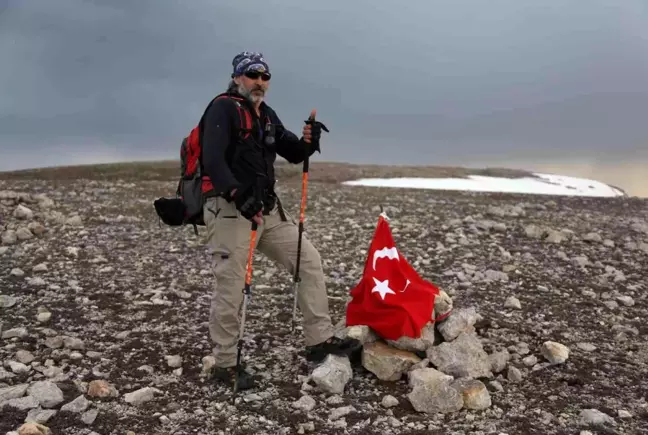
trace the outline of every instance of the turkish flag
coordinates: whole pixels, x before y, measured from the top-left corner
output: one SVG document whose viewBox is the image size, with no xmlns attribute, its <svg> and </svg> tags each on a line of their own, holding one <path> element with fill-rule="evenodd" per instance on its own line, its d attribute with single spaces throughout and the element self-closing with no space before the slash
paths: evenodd
<svg viewBox="0 0 648 435">
<path fill-rule="evenodd" d="M 360 325 L 367 325 L 384 339 L 395 340 L 403 336 L 415 338 L 420 337 L 422 328 L 429 322 L 433 321 L 434 303 L 439 291 L 435 285 L 421 278 L 409 263 L 397 250 L 388 224 L 384 216 L 380 215 L 376 230 L 367 256 L 361 281 L 350 292 L 352 298 L 347 308 L 347 326 Z"/>
</svg>

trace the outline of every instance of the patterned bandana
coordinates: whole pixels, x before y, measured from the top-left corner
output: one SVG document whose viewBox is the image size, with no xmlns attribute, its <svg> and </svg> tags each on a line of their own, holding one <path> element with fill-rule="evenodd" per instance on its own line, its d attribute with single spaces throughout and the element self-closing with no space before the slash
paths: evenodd
<svg viewBox="0 0 648 435">
<path fill-rule="evenodd" d="M 269 72 L 269 68 L 264 58 L 262 53 L 256 52 L 245 51 L 236 55 L 232 61 L 233 71 L 232 77 L 241 75 L 249 71 Z"/>
</svg>

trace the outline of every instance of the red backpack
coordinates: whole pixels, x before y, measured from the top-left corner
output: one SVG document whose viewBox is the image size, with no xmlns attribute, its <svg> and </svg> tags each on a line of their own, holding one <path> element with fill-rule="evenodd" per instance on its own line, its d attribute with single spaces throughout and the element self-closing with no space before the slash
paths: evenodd
<svg viewBox="0 0 648 435">
<path fill-rule="evenodd" d="M 193 225 L 195 234 L 198 235 L 197 226 L 204 226 L 203 208 L 205 195 L 214 188 L 209 177 L 203 174 L 201 161 L 202 149 L 201 136 L 204 113 L 200 121 L 182 141 L 180 148 L 181 175 L 177 186 L 175 198 L 160 197 L 154 201 L 154 207 L 161 221 L 170 226 L 182 226 L 188 224 Z M 230 98 L 236 105 L 240 122 L 240 135 L 244 140 L 251 134 L 252 124 L 252 117 L 248 110 L 241 104 L 242 98 L 225 94 L 221 94 L 212 100 L 205 110 L 205 114 L 214 101 L 223 98 Z"/>
</svg>

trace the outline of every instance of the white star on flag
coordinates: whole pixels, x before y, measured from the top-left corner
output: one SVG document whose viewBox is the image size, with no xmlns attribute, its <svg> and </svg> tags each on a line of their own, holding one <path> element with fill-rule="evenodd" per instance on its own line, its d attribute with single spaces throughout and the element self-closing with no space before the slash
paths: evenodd
<svg viewBox="0 0 648 435">
<path fill-rule="evenodd" d="M 376 285 L 375 286 L 372 290 L 371 293 L 377 292 L 379 293 L 382 299 L 383 300 L 384 300 L 387 293 L 395 294 L 395 292 L 388 286 L 389 280 L 382 281 L 378 280 L 374 277 L 373 278 L 373 279 Z"/>
</svg>

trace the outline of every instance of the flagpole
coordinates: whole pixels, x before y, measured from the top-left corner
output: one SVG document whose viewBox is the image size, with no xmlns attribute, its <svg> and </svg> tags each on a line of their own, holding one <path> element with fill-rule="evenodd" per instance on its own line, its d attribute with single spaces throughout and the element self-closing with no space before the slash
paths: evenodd
<svg viewBox="0 0 648 435">
<path fill-rule="evenodd" d="M 389 221 L 390 220 L 388 216 L 387 216 L 382 204 L 379 204 L 380 209 L 380 213 L 381 212 L 379 216 L 382 216 L 385 220 Z"/>
</svg>

